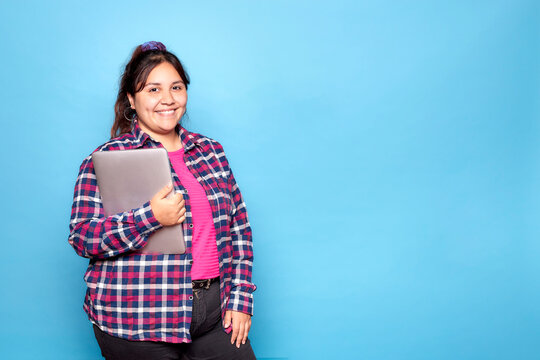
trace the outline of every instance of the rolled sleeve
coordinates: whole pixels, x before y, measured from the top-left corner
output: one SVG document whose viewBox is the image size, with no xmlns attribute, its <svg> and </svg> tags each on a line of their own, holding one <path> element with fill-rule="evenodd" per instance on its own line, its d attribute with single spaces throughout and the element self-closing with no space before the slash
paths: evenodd
<svg viewBox="0 0 540 360">
<path fill-rule="evenodd" d="M 229 300 L 227 306 L 227 310 L 231 310 L 253 315 L 253 293 L 256 289 L 255 285 L 247 285 L 243 286 L 238 286 L 233 289 L 230 294 Z"/>
</svg>

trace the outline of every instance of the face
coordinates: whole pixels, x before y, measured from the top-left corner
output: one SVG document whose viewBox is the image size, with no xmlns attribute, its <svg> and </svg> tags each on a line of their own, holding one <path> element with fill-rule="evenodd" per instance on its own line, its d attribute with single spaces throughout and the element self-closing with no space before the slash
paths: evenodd
<svg viewBox="0 0 540 360">
<path fill-rule="evenodd" d="M 158 138 L 165 135 L 169 135 L 173 132 L 178 122 L 185 112 L 187 101 L 187 93 L 185 85 L 175 68 L 169 62 L 163 62 L 154 68 L 150 73 L 147 79 L 145 87 L 140 91 L 133 95 L 127 94 L 131 105 L 136 111 L 141 129 L 152 137 Z"/>
</svg>

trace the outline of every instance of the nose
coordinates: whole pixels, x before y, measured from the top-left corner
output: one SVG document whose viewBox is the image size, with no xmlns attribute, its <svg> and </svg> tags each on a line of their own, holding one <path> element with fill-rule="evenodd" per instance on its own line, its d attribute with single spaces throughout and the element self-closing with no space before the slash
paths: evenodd
<svg viewBox="0 0 540 360">
<path fill-rule="evenodd" d="M 161 102 L 164 104 L 171 104 L 175 102 L 174 98 L 171 91 L 169 90 L 167 90 L 162 92 L 163 95 L 162 96 Z"/>
</svg>

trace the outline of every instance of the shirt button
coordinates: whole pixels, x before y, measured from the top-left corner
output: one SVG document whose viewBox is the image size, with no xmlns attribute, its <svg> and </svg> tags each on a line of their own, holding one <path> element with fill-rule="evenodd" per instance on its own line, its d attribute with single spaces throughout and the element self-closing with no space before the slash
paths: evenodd
<svg viewBox="0 0 540 360">
<path fill-rule="evenodd" d="M 189 224 L 189 228 L 193 228 L 193 224 Z"/>
<path fill-rule="evenodd" d="M 193 300 L 193 296 L 189 296 L 189 300 Z"/>
<path fill-rule="evenodd" d="M 193 264 L 193 260 L 190 260 L 189 263 L 191 266 Z"/>
</svg>

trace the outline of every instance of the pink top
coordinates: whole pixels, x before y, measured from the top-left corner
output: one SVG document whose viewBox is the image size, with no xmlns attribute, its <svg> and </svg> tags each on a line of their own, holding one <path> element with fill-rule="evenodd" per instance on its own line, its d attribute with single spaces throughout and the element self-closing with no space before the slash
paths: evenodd
<svg viewBox="0 0 540 360">
<path fill-rule="evenodd" d="M 197 280 L 214 278 L 220 276 L 216 237 L 212 213 L 211 208 L 204 189 L 189 170 L 186 165 L 183 158 L 184 153 L 183 149 L 168 153 L 170 161 L 182 184 L 188 192 L 192 216 L 193 226 L 192 249 L 193 263 L 191 271 L 191 276 L 192 280 Z"/>
</svg>

